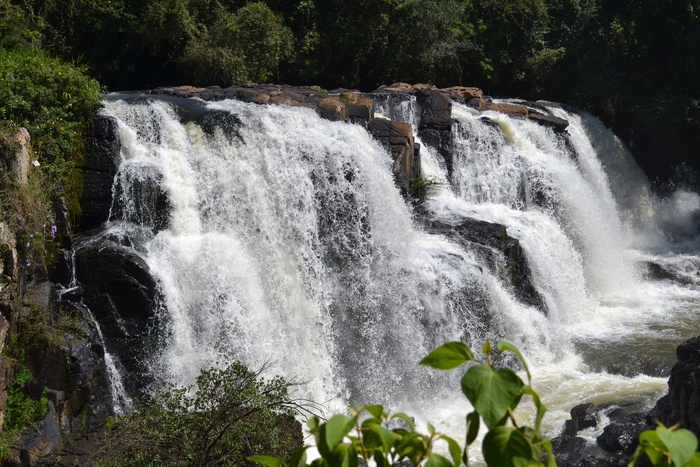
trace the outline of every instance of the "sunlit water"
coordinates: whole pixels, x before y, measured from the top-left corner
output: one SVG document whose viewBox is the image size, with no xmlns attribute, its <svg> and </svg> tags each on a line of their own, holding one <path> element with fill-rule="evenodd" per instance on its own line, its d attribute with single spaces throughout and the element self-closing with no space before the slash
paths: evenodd
<svg viewBox="0 0 700 467">
<path fill-rule="evenodd" d="M 443 181 L 424 202 L 430 216 L 448 223 L 469 217 L 506 225 L 509 235 L 519 239 L 530 264 L 533 282 L 546 304 L 547 314 L 517 301 L 510 290 L 475 254 L 449 238 L 425 233 L 393 183 L 390 157 L 360 126 L 322 120 L 309 109 L 251 105 L 238 102 L 190 103 L 202 115 L 212 111 L 238 116 L 205 129 L 164 101 L 126 102 L 116 98 L 106 101 L 106 112 L 118 118 L 123 160 L 120 176 L 122 185 L 146 170 L 158 172 L 172 207 L 170 225 L 149 241 L 145 258 L 162 288 L 164 321 L 162 352 L 151 357 L 152 371 L 164 380 L 191 384 L 200 369 L 235 357 L 253 368 L 274 361 L 274 371 L 303 383 L 297 396 L 324 405 L 327 414 L 343 410 L 351 403 L 383 403 L 463 439 L 464 417 L 470 407 L 459 391 L 459 371 L 440 372 L 418 366 L 417 361 L 442 342 L 461 339 L 478 349 L 485 339 L 507 339 L 519 346 L 530 362 L 534 386 L 549 409 L 543 425 L 546 432 L 556 437 L 573 406 L 583 402 L 648 409 L 664 392 L 676 345 L 697 333 L 700 300 L 697 228 L 700 196 L 682 191 L 663 201 L 656 198 L 628 152 L 595 117 L 552 106 L 551 112 L 570 121 L 567 142 L 546 127 L 493 112 L 480 113 L 456 104 L 453 111 L 454 169 L 450 181 L 435 151 L 423 146 L 423 176 Z M 415 102 L 382 103 L 381 113 L 416 124 Z M 647 279 L 645 262 L 654 262 L 685 281 Z M 529 421 L 533 410 L 525 406 L 519 417 Z M 597 432 L 584 433 L 592 441 Z"/>
</svg>

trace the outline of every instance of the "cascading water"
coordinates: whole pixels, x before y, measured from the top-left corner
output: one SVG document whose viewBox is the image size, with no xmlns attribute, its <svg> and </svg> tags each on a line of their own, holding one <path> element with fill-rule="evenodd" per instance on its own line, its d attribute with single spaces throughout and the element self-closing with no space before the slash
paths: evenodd
<svg viewBox="0 0 700 467">
<path fill-rule="evenodd" d="M 144 172 L 158 181 L 171 206 L 170 220 L 146 243 L 144 257 L 160 284 L 164 302 L 161 350 L 149 363 L 157 376 L 182 384 L 191 384 L 201 368 L 235 358 L 254 368 L 273 360 L 277 372 L 305 383 L 303 397 L 325 405 L 329 412 L 343 410 L 350 402 L 381 403 L 412 413 L 449 432 L 460 432 L 468 405 L 458 391 L 458 374 L 429 371 L 416 363 L 442 341 L 462 339 L 477 347 L 485 339 L 507 338 L 520 346 L 534 367 L 535 383 L 549 409 L 544 428 L 556 436 L 572 406 L 584 401 L 616 403 L 655 400 L 667 385 L 660 373 L 672 363 L 672 348 L 692 333 L 698 319 L 688 311 L 700 303 L 700 292 L 693 281 L 683 288 L 674 282 L 645 280 L 638 262 L 661 262 L 692 277 L 700 262 L 691 249 L 679 256 L 664 236 L 647 182 L 640 176 L 626 180 L 614 171 L 633 166 L 625 152 L 611 153 L 610 138 L 592 118 L 553 107 L 551 111 L 571 121 L 568 140 L 537 124 L 492 112 L 479 113 L 454 105 L 452 182 L 429 196 L 425 203 L 426 216 L 451 224 L 468 217 L 503 224 L 520 243 L 530 263 L 532 281 L 545 301 L 547 312 L 522 303 L 474 251 L 445 236 L 424 232 L 394 185 L 389 155 L 359 126 L 322 120 L 308 109 L 253 105 L 232 101 L 195 104 L 199 117 L 182 118 L 182 111 L 165 101 L 122 100 L 118 96 L 105 102 L 106 111 L 118 119 L 124 160 L 119 171 L 120 194 L 130 193 Z M 421 150 L 426 175 L 447 178 L 443 164 L 429 147 Z M 126 221 L 158 223 L 135 215 L 124 215 Z M 382 114 L 397 113 L 386 102 Z M 627 352 L 626 361 L 612 360 Z M 400 118 L 416 123 L 412 114 Z"/>
</svg>

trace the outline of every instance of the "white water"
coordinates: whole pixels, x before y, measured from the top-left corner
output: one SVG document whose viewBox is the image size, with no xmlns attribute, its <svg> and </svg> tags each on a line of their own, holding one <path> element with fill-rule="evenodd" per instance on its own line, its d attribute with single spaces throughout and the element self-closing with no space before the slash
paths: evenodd
<svg viewBox="0 0 700 467">
<path fill-rule="evenodd" d="M 454 171 L 450 185 L 435 191 L 425 203 L 433 217 L 448 222 L 470 217 L 505 224 L 510 235 L 519 239 L 532 268 L 532 280 L 547 305 L 548 314 L 519 302 L 474 254 L 447 238 L 422 232 L 393 183 L 388 154 L 358 126 L 321 120 L 311 110 L 246 104 L 230 101 L 206 104 L 207 109 L 230 112 L 241 118 L 235 134 L 217 129 L 210 135 L 193 123 L 183 123 L 166 102 L 136 103 L 108 101 L 106 110 L 119 119 L 123 155 L 122 178 L 146 168 L 159 172 L 173 208 L 170 225 L 147 245 L 146 260 L 163 288 L 167 323 L 161 355 L 153 355 L 152 370 L 165 379 L 189 385 L 200 369 L 235 357 L 254 368 L 272 360 L 278 373 L 305 383 L 300 396 L 326 405 L 328 412 L 341 411 L 351 402 L 389 404 L 453 434 L 461 433 L 468 405 L 458 390 L 458 372 L 440 373 L 416 365 L 427 352 L 444 341 L 462 339 L 478 349 L 485 338 L 510 340 L 520 347 L 534 368 L 534 384 L 549 409 L 544 429 L 556 436 L 573 405 L 587 401 L 605 405 L 635 402 L 647 409 L 667 388 L 659 372 L 671 366 L 675 345 L 697 333 L 698 286 L 643 279 L 638 261 L 653 261 L 694 281 L 700 264 L 695 241 L 700 198 L 694 193 L 678 193 L 671 200 L 656 200 L 629 155 L 592 116 L 552 110 L 569 121 L 570 148 L 545 127 L 492 112 L 480 114 L 456 105 Z M 422 148 L 424 175 L 447 179 L 443 164 L 430 148 Z M 498 128 L 478 120 L 488 116 Z M 416 123 L 410 112 L 401 118 Z M 384 114 L 398 114 L 387 106 Z"/>
</svg>

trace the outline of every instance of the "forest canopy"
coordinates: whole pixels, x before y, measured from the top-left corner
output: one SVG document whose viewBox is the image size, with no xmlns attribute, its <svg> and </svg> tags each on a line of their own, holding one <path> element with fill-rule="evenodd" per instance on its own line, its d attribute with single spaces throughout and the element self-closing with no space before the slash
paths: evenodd
<svg viewBox="0 0 700 467">
<path fill-rule="evenodd" d="M 580 106 L 599 116 L 625 140 L 635 153 L 664 154 L 664 163 L 672 165 L 691 158 L 700 139 L 700 0 L 641 0 L 629 3 L 612 0 L 305 0 L 271 0 L 254 2 L 237 0 L 0 0 L 0 44 L 3 48 L 40 46 L 56 56 L 88 65 L 92 75 L 111 90 L 142 89 L 163 85 L 221 85 L 269 82 L 292 84 L 317 84 L 330 89 L 340 87 L 368 90 L 398 81 L 431 83 L 438 86 L 469 85 L 482 87 L 487 94 L 552 100 Z M 684 142 L 669 147 L 669 138 Z"/>
</svg>

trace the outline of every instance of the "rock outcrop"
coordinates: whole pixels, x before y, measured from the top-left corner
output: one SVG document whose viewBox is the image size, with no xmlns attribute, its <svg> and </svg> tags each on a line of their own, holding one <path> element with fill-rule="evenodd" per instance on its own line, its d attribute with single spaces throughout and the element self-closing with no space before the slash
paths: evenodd
<svg viewBox="0 0 700 467">
<path fill-rule="evenodd" d="M 80 231 L 88 230 L 98 226 L 107 220 L 112 200 L 112 185 L 120 163 L 120 142 L 117 132 L 117 123 L 114 118 L 98 114 L 93 119 L 88 142 L 87 154 L 83 165 L 79 167 L 82 171 L 83 183 L 83 193 L 80 203 L 82 210 L 82 215 L 78 225 Z"/>
<path fill-rule="evenodd" d="M 425 220 L 426 227 L 429 232 L 443 235 L 466 245 L 468 249 L 474 251 L 482 258 L 492 271 L 506 283 L 511 285 L 515 296 L 521 301 L 537 308 L 546 313 L 546 306 L 542 297 L 532 284 L 530 280 L 530 267 L 518 240 L 509 236 L 504 225 L 472 219 L 463 219 L 459 223 L 451 224 L 437 220 Z"/>
</svg>

